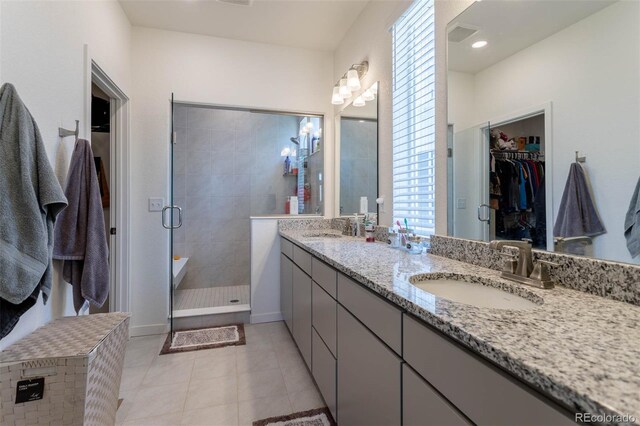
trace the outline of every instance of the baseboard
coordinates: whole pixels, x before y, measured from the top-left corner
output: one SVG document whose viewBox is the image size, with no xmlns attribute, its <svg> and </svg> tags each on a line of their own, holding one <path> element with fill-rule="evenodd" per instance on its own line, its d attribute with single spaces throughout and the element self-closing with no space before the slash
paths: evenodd
<svg viewBox="0 0 640 426">
<path fill-rule="evenodd" d="M 283 317 L 281 312 L 271 312 L 273 313 L 257 314 L 252 314 L 250 317 L 250 321 L 252 324 L 269 322 L 282 321 Z"/>
<path fill-rule="evenodd" d="M 141 336 L 163 334 L 169 331 L 169 324 L 152 324 L 154 325 L 136 326 L 130 326 L 129 331 L 130 337 L 137 337 Z"/>
</svg>

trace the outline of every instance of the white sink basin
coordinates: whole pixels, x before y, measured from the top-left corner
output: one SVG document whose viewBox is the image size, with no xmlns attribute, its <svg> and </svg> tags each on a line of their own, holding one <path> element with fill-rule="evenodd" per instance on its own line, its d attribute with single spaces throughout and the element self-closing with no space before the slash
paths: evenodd
<svg viewBox="0 0 640 426">
<path fill-rule="evenodd" d="M 535 308 L 539 305 L 531 301 L 519 296 L 500 289 L 478 283 L 472 283 L 453 278 L 423 279 L 410 280 L 413 285 L 431 294 L 459 303 L 475 306 L 481 308 L 487 308 L 511 310 L 527 310 Z"/>
</svg>

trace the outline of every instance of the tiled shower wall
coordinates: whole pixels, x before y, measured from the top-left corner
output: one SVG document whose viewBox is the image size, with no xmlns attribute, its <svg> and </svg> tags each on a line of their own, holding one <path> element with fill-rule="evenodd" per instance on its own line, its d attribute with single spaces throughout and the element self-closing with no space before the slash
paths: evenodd
<svg viewBox="0 0 640 426">
<path fill-rule="evenodd" d="M 344 215 L 359 212 L 360 202 L 360 196 L 368 196 L 368 212 L 377 212 L 376 200 L 377 194 L 377 174 L 378 170 L 377 159 L 377 121 L 364 121 L 349 119 L 342 119 L 340 125 L 340 206 Z"/>
<path fill-rule="evenodd" d="M 176 144 L 174 148 L 174 204 L 183 207 L 183 226 L 174 232 L 174 254 L 189 258 L 187 275 L 180 285 L 180 289 L 236 285 L 248 285 L 250 281 L 250 215 L 284 214 L 285 197 L 295 192 L 295 178 L 283 177 L 283 159 L 280 155 L 283 148 L 296 148 L 288 139 L 297 134 L 300 117 L 179 105 L 175 109 L 174 125 L 176 133 Z"/>
</svg>

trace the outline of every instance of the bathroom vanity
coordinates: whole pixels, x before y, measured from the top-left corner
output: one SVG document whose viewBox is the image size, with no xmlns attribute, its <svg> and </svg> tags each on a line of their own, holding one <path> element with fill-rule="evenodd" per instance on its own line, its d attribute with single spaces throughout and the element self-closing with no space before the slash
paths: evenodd
<svg viewBox="0 0 640 426">
<path fill-rule="evenodd" d="M 342 236 L 335 230 L 281 229 L 281 306 L 284 319 L 334 418 L 341 425 L 364 424 L 425 424 L 425 419 L 434 424 L 549 424 L 558 425 L 575 423 L 575 413 L 587 412 L 596 415 L 640 415 L 640 382 L 636 360 L 640 358 L 640 334 L 635 326 L 640 320 L 638 307 L 559 287 L 549 290 L 527 288 L 500 278 L 499 272 L 433 255 L 412 255 L 393 249 L 382 243 L 367 243 L 360 239 Z M 498 290 L 529 302 L 531 307 L 496 309 L 455 302 L 422 290 L 411 283 L 416 277 L 460 280 Z M 611 417 L 604 423 L 623 423 Z"/>
</svg>

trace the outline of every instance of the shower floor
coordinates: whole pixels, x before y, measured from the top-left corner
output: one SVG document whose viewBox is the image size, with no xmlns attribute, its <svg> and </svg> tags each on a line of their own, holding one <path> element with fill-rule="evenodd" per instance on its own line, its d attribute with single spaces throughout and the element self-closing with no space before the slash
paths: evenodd
<svg viewBox="0 0 640 426">
<path fill-rule="evenodd" d="M 227 286 L 204 288 L 176 290 L 174 301 L 174 310 L 183 310 L 209 308 L 223 307 L 241 305 L 249 305 L 250 295 L 250 285 L 237 285 L 235 286 Z M 237 299 L 237 302 L 230 302 Z"/>
</svg>

